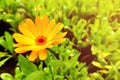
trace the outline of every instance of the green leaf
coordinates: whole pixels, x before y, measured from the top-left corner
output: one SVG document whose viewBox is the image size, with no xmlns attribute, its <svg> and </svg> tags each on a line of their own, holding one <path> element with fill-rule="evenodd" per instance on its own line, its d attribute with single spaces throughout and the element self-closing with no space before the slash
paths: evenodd
<svg viewBox="0 0 120 80">
<path fill-rule="evenodd" d="M 9 59 L 12 57 L 10 56 L 6 57 L 5 59 L 1 60 L 0 61 L 0 67 Z"/>
<path fill-rule="evenodd" d="M 47 74 L 45 72 L 41 71 L 36 71 L 32 73 L 26 77 L 26 80 L 49 80 L 51 78 L 47 78 Z"/>
<path fill-rule="evenodd" d="M 1 38 L 0 36 L 0 45 L 4 47 L 5 48 L 7 48 L 7 46 L 5 41 L 2 36 Z"/>
<path fill-rule="evenodd" d="M 72 57 L 69 61 L 66 62 L 66 71 L 72 67 L 76 66 L 78 57 L 79 57 L 79 54 L 76 54 L 76 55 Z"/>
<path fill-rule="evenodd" d="M 9 53 L 13 53 L 13 48 L 14 50 L 13 46 L 13 42 L 14 44 L 12 36 L 10 36 L 12 35 L 7 32 L 5 32 L 4 36 L 5 34 L 6 45 L 7 43 L 7 49 L 11 52 Z"/>
<path fill-rule="evenodd" d="M 14 3 L 14 0 L 6 0 L 7 7 L 8 6 L 9 6 Z"/>
<path fill-rule="evenodd" d="M 19 67 L 16 67 L 15 72 L 15 77 L 14 75 L 15 80 L 23 80 L 24 76 L 24 75 L 21 71 Z"/>
<path fill-rule="evenodd" d="M 25 75 L 29 75 L 29 74 L 38 70 L 35 64 L 32 63 L 28 61 L 29 60 L 24 57 L 25 56 L 20 55 L 19 54 L 18 61 L 21 69 Z"/>
<path fill-rule="evenodd" d="M 39 67 L 38 65 L 39 70 L 43 70 L 43 62 L 41 60 Z"/>
<path fill-rule="evenodd" d="M 0 52 L 0 58 L 4 57 L 8 55 L 6 52 Z"/>
<path fill-rule="evenodd" d="M 54 67 L 54 69 L 64 66 L 65 66 L 65 63 L 63 61 L 57 60 L 51 60 L 49 64 L 49 65 Z M 55 64 L 55 65 L 54 66 L 54 64 Z"/>
<path fill-rule="evenodd" d="M 4 80 L 14 80 L 12 76 L 13 75 L 11 75 L 7 73 L 2 73 L 1 75 L 1 79 Z"/>
<path fill-rule="evenodd" d="M 97 67 L 99 68 L 103 68 L 102 64 L 98 63 L 100 62 L 93 61 L 92 64 Z"/>
</svg>

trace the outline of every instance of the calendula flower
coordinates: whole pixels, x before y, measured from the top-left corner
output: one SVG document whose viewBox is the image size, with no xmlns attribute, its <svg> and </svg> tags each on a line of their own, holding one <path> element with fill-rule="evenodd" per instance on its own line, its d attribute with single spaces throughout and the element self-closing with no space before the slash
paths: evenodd
<svg viewBox="0 0 120 80">
<path fill-rule="evenodd" d="M 47 56 L 47 54 L 46 49 L 48 48 L 52 48 L 54 44 L 58 44 L 63 42 L 65 40 L 64 36 L 65 36 L 67 32 L 65 32 L 58 34 L 59 31 L 63 28 L 63 24 L 59 23 L 55 25 L 55 21 L 54 19 L 50 21 L 49 21 L 47 16 L 45 16 L 41 18 L 37 16 L 35 19 L 35 23 L 30 19 L 26 19 L 24 23 L 19 25 L 18 27 L 20 32 L 22 33 L 15 33 L 13 34 L 13 38 L 15 39 L 17 43 L 13 45 L 16 47 L 15 50 L 16 53 L 24 53 L 28 51 L 32 51 L 31 52 L 28 58 L 30 61 L 34 61 L 39 55 L 39 59 L 41 60 L 45 60 Z"/>
</svg>

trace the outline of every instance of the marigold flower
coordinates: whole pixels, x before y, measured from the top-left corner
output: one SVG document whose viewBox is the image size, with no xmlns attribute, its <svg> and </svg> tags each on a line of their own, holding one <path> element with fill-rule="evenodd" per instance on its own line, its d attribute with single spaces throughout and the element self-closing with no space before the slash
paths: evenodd
<svg viewBox="0 0 120 80">
<path fill-rule="evenodd" d="M 15 39 L 17 43 L 13 45 L 16 47 L 15 50 L 16 53 L 24 53 L 28 51 L 32 51 L 31 52 L 28 58 L 30 61 L 34 61 L 39 55 L 39 59 L 41 60 L 45 60 L 47 56 L 46 49 L 48 48 L 52 48 L 54 44 L 58 44 L 63 42 L 65 40 L 64 36 L 68 33 L 66 32 L 65 32 L 58 34 L 58 32 L 63 28 L 63 24 L 59 23 L 56 26 L 55 24 L 55 20 L 53 19 L 50 21 L 49 21 L 47 16 L 45 16 L 41 18 L 37 16 L 35 19 L 35 24 L 31 19 L 27 19 L 26 18 L 25 23 L 19 25 L 18 27 L 21 33 L 15 33 L 13 34 L 13 38 Z"/>
</svg>

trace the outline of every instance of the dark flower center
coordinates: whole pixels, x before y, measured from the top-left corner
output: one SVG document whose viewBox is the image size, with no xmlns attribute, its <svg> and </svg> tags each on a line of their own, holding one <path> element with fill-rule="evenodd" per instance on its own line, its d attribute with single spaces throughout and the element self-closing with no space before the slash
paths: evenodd
<svg viewBox="0 0 120 80">
<path fill-rule="evenodd" d="M 47 38 L 43 36 L 38 36 L 36 39 L 36 44 L 38 45 L 42 45 L 46 44 L 47 40 Z"/>
</svg>

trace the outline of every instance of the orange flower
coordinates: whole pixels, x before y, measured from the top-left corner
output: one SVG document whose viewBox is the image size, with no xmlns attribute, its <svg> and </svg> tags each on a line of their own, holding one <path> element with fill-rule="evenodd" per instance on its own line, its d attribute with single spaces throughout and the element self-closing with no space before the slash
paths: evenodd
<svg viewBox="0 0 120 80">
<path fill-rule="evenodd" d="M 16 41 L 18 43 L 13 45 L 18 48 L 15 48 L 15 52 L 18 53 L 24 53 L 28 51 L 32 51 L 29 56 L 28 59 L 31 61 L 33 61 L 39 56 L 40 61 L 41 60 L 45 60 L 47 56 L 46 49 L 47 48 L 52 48 L 54 44 L 58 44 L 64 41 L 65 40 L 64 36 L 65 36 L 67 32 L 65 32 L 58 34 L 59 31 L 63 28 L 63 24 L 59 23 L 56 25 L 55 26 L 55 21 L 54 19 L 50 21 L 49 21 L 47 16 L 45 16 L 41 18 L 39 18 L 38 15 L 35 19 L 35 24 L 31 19 L 27 19 L 26 18 L 25 23 L 19 25 L 18 27 L 21 33 L 22 34 L 18 33 L 14 33 L 13 36 L 13 37 Z"/>
</svg>

